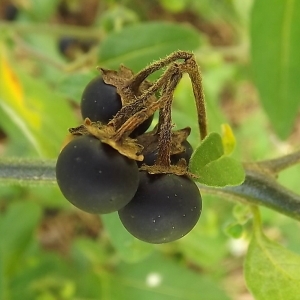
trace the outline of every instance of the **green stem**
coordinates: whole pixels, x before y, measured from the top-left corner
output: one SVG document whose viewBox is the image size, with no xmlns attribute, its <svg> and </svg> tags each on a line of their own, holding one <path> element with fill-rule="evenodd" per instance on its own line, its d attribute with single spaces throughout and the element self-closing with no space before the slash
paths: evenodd
<svg viewBox="0 0 300 300">
<path fill-rule="evenodd" d="M 217 195 L 235 201 L 256 205 L 264 206 L 295 219 L 300 220 L 300 195 L 289 190 L 277 182 L 271 175 L 267 175 L 258 169 L 253 169 L 246 165 L 245 168 L 246 174 L 246 178 L 243 184 L 239 186 L 220 188 L 211 187 L 199 184 L 198 186 L 203 194 L 208 194 Z M 55 167 L 55 160 L 29 159 L 0 159 L 0 182 L 5 184 L 10 183 L 21 185 L 50 184 L 56 184 Z"/>
<path fill-rule="evenodd" d="M 256 205 L 251 205 L 251 209 L 253 217 L 253 232 L 256 237 L 257 238 L 261 237 L 262 233 L 262 223 L 260 211 L 258 206 Z"/>
<path fill-rule="evenodd" d="M 232 200 L 257 205 L 261 205 L 279 212 L 295 219 L 300 220 L 300 195 L 297 194 L 289 190 L 280 184 L 271 176 L 269 176 L 262 172 L 248 168 L 248 170 L 246 165 L 245 173 L 246 171 L 246 177 L 243 184 L 239 186 L 221 188 L 217 188 L 199 185 L 201 190 L 208 193 L 217 195 L 228 198 Z"/>
<path fill-rule="evenodd" d="M 55 167 L 56 160 L 19 159 L 0 159 L 0 183 L 4 183 L 24 185 L 41 184 L 56 184 Z"/>
<path fill-rule="evenodd" d="M 5 31 L 3 30 L 15 32 L 19 34 L 23 35 L 28 33 L 53 35 L 58 37 L 69 36 L 78 38 L 89 39 L 89 38 L 94 39 L 101 40 L 102 34 L 99 28 L 93 28 L 89 27 L 89 28 L 81 26 L 55 24 L 39 23 L 28 23 L 10 22 L 0 21 L 0 32 Z"/>
<path fill-rule="evenodd" d="M 269 172 L 274 175 L 276 175 L 281 171 L 299 163 L 300 161 L 300 150 L 299 150 L 292 153 L 278 158 L 267 160 L 266 160 L 252 164 L 255 165 L 262 170 L 268 171 Z"/>
</svg>

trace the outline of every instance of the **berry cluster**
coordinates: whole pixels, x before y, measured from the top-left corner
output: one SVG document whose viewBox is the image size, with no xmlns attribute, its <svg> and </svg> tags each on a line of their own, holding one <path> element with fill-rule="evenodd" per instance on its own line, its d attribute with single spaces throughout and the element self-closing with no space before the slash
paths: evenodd
<svg viewBox="0 0 300 300">
<path fill-rule="evenodd" d="M 91 213 L 104 214 L 118 211 L 119 217 L 123 225 L 132 235 L 141 240 L 151 243 L 164 243 L 176 240 L 187 234 L 196 224 L 200 216 L 202 208 L 202 199 L 198 188 L 189 175 L 187 166 L 193 150 L 186 138 L 190 131 L 189 128 L 172 132 L 170 122 L 165 121 L 169 118 L 167 109 L 155 97 L 148 101 L 126 101 L 126 95 L 120 95 L 116 86 L 109 83 L 109 76 L 104 77 L 107 70 L 102 75 L 95 78 L 87 85 L 83 92 L 81 102 L 81 113 L 85 124 L 75 128 L 71 128 L 72 138 L 63 148 L 58 157 L 56 167 L 56 174 L 58 186 L 66 199 L 81 210 Z M 152 86 L 148 81 L 132 88 L 137 98 L 146 94 Z M 153 113 L 156 107 L 160 109 L 159 121 L 152 131 L 146 133 L 153 120 Z M 167 93 L 168 87 L 164 86 L 162 90 Z"/>
</svg>

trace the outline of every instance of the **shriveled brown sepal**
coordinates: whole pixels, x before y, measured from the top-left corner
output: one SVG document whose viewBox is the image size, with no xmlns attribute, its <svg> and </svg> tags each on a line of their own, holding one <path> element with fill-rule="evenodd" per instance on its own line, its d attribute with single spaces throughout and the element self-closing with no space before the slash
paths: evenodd
<svg viewBox="0 0 300 300">
<path fill-rule="evenodd" d="M 86 118 L 83 125 L 75 128 L 70 128 L 69 131 L 74 135 L 91 135 L 97 138 L 102 142 L 109 145 L 123 155 L 134 160 L 141 161 L 145 158 L 143 156 L 141 153 L 143 149 L 142 145 L 138 144 L 136 140 L 128 137 L 120 140 L 115 140 L 114 137 L 116 132 L 112 126 L 104 125 L 99 122 L 92 122 L 90 119 Z"/>
<path fill-rule="evenodd" d="M 72 135 L 92 135 L 115 149 L 123 155 L 135 160 L 142 161 L 145 155 L 158 149 L 158 157 L 154 166 L 149 166 L 143 165 L 140 170 L 146 170 L 149 174 L 169 173 L 194 177 L 188 170 L 186 161 L 182 159 L 175 165 L 171 165 L 170 160 L 170 155 L 181 153 L 185 150 L 182 144 L 186 139 L 190 133 L 191 129 L 187 127 L 183 129 L 174 131 L 171 116 L 171 110 L 174 92 L 184 73 L 188 74 L 191 80 L 197 107 L 200 138 L 203 139 L 207 134 L 205 105 L 200 72 L 195 58 L 192 53 L 183 51 L 178 51 L 173 53 L 165 58 L 151 64 L 146 68 L 135 74 L 128 68 L 121 65 L 118 71 L 98 68 L 102 72 L 102 76 L 105 83 L 115 86 L 122 102 L 122 107 L 112 119 L 105 125 L 98 122 L 92 122 L 88 119 L 85 120 L 83 125 L 69 130 Z M 152 131 L 139 136 L 136 140 L 129 137 L 132 131 L 156 112 L 154 111 L 159 111 L 159 119 L 156 128 Z M 146 79 L 155 72 L 165 68 L 164 72 L 159 79 L 152 83 Z M 155 96 L 159 94 L 159 99 Z"/>
</svg>

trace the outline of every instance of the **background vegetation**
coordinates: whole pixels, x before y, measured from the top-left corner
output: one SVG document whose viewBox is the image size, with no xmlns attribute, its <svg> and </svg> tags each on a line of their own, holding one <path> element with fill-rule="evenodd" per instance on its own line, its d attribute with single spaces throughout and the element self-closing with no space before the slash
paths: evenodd
<svg viewBox="0 0 300 300">
<path fill-rule="evenodd" d="M 82 123 L 78 107 L 84 86 L 97 74 L 96 66 L 116 69 L 122 63 L 136 71 L 176 50 L 194 51 L 202 71 L 210 131 L 221 132 L 221 124 L 228 123 L 232 127 L 237 143 L 233 156 L 240 161 L 255 161 L 273 158 L 290 153 L 299 147 L 299 123 L 298 112 L 300 96 L 299 74 L 300 62 L 300 3 L 292 0 L 261 1 L 213 0 L 98 1 L 94 0 L 0 0 L 0 166 L 8 162 L 11 157 L 33 160 L 40 158 L 47 159 L 50 165 L 55 161 L 68 129 Z M 42 184 L 28 185 L 25 174 L 21 174 L 17 185 L 9 180 L 0 167 L 0 300 L 51 300 L 134 299 L 243 300 L 260 299 L 298 299 L 300 252 L 299 222 L 264 207 L 260 208 L 261 221 L 257 209 L 250 210 L 249 206 L 203 192 L 203 212 L 199 222 L 192 232 L 180 240 L 166 245 L 150 245 L 134 239 L 124 230 L 115 214 L 101 216 L 86 214 L 76 209 L 65 200 L 55 184 Z M 199 143 L 194 102 L 189 78 L 184 77 L 175 93 L 173 119 L 178 129 L 189 125 L 193 130 L 189 140 L 195 148 Z M 300 167 L 296 165 L 279 173 L 278 181 L 296 193 L 300 193 L 299 178 Z M 267 238 L 261 234 L 261 223 Z M 252 242 L 246 255 L 252 234 Z M 254 213 L 256 222 L 251 222 Z"/>
</svg>

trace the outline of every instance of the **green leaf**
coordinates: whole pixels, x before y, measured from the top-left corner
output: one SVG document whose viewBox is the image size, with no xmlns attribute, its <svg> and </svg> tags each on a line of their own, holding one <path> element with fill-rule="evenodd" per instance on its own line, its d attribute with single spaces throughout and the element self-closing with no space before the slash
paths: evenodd
<svg viewBox="0 0 300 300">
<path fill-rule="evenodd" d="M 207 136 L 193 154 L 191 158 L 189 166 L 189 170 L 199 178 L 195 180 L 203 184 L 211 186 L 222 187 L 229 185 L 238 185 L 242 183 L 245 179 L 245 175 L 243 167 L 241 163 L 233 158 L 224 155 L 223 142 L 221 136 L 217 133 L 212 133 Z"/>
<path fill-rule="evenodd" d="M 221 136 L 217 133 L 212 132 L 208 135 L 202 142 L 200 146 L 196 149 L 191 158 L 191 164 L 192 172 L 202 168 L 206 165 L 215 160 L 216 160 L 224 155 L 223 145 Z"/>
<path fill-rule="evenodd" d="M 0 75 L 1 79 L 0 84 L 0 125 L 10 137 L 18 143 L 19 139 L 24 140 L 41 156 L 52 157 L 56 157 L 59 152 L 63 140 L 67 133 L 67 129 L 77 123 L 75 117 L 66 101 L 53 92 L 43 81 L 36 78 L 34 79 L 25 74 L 23 70 L 9 61 L 6 50 L 0 46 Z"/>
<path fill-rule="evenodd" d="M 248 287 L 253 294 L 256 300 L 263 300 L 267 299 L 278 300 L 295 300 L 299 299 L 300 273 L 300 256 L 269 240 L 262 234 L 256 234 L 253 235 L 248 251 L 245 262 L 245 270 L 244 268 L 246 282 Z"/>
<path fill-rule="evenodd" d="M 264 1 L 255 1 L 252 12 L 251 33 L 251 50 L 254 81 L 258 89 L 264 109 L 268 115 L 273 126 L 278 135 L 282 138 L 286 138 L 290 133 L 295 121 L 298 112 L 300 101 L 300 87 L 299 83 L 300 67 L 300 45 L 299 41 L 300 31 L 300 2 L 291 0 L 266 0 Z"/>
<path fill-rule="evenodd" d="M 25 249 L 33 238 L 33 234 L 36 227 L 42 215 L 42 211 L 40 207 L 34 203 L 28 202 L 22 202 L 18 203 L 14 203 L 10 205 L 1 220 L 0 233 L 0 252 L 2 256 L 5 272 L 11 272 L 14 268 L 18 266 L 18 258 L 21 256 Z"/>
<path fill-rule="evenodd" d="M 67 263 L 66 259 L 61 256 L 49 251 L 41 252 L 38 250 L 30 254 L 33 256 L 27 257 L 27 261 L 22 260 L 22 267 L 15 276 L 11 277 L 10 288 L 11 297 L 2 299 L 24 300 L 39 299 L 61 299 L 65 300 L 70 299 L 75 299 L 74 295 L 77 288 L 76 282 L 72 281 L 72 277 L 78 278 L 80 273 L 82 281 L 83 273 L 81 270 L 77 269 L 74 273 L 74 267 L 70 268 L 70 264 Z"/>
<path fill-rule="evenodd" d="M 98 73 L 90 71 L 91 72 L 81 72 L 63 75 L 60 79 L 56 84 L 59 91 L 65 98 L 74 100 L 78 103 L 80 103 L 82 94 L 84 89 L 89 82 L 95 77 L 100 74 L 98 71 Z"/>
<path fill-rule="evenodd" d="M 242 184 L 245 178 L 244 168 L 240 162 L 230 157 L 224 156 L 210 163 L 200 170 L 202 171 L 197 174 L 200 178 L 196 181 L 206 185 L 213 186 L 222 187 L 230 185 L 237 185 Z"/>
<path fill-rule="evenodd" d="M 8 292 L 8 283 L 7 276 L 5 276 L 5 269 L 4 264 L 5 264 L 3 256 L 1 250 L 0 252 L 0 299 L 9 299 Z"/>
<path fill-rule="evenodd" d="M 107 253 L 107 249 L 105 249 L 105 243 L 103 246 L 103 243 L 99 243 L 99 241 L 95 241 L 88 238 L 78 238 L 73 242 L 72 249 L 72 256 L 74 261 L 76 261 L 77 265 L 82 268 L 82 270 L 92 266 L 98 266 L 107 262 L 108 257 Z"/>
<path fill-rule="evenodd" d="M 250 208 L 250 206 L 246 204 L 242 203 L 237 203 L 233 208 L 233 215 L 235 219 L 236 219 L 239 224 L 243 225 L 247 223 L 247 222 L 252 216 Z"/>
<path fill-rule="evenodd" d="M 58 4 L 59 4 L 59 0 L 30 0 L 23 6 L 25 9 L 25 11 L 32 20 L 40 21 L 40 22 L 44 21 L 48 21 L 51 17 L 56 12 Z"/>
<path fill-rule="evenodd" d="M 135 264 L 128 264 L 124 263 L 119 266 L 113 277 L 112 286 L 118 286 L 118 289 L 112 289 L 112 297 L 106 297 L 106 299 L 123 299 L 164 300 L 185 299 L 194 300 L 204 299 L 207 300 L 225 300 L 229 299 L 225 292 L 213 281 L 205 277 L 198 273 L 192 272 L 188 268 L 181 266 L 173 261 L 159 254 L 155 254 L 143 261 Z"/>
<path fill-rule="evenodd" d="M 177 241 L 173 247 L 177 247 L 175 251 L 183 256 L 186 261 L 191 261 L 202 270 L 209 273 L 213 270 L 214 273 L 216 271 L 220 274 L 224 274 L 226 271 L 221 262 L 228 256 L 228 251 L 227 238 L 220 229 L 225 220 L 223 220 L 224 216 L 228 214 L 229 210 L 227 207 L 231 204 L 227 201 L 221 201 L 213 196 L 209 195 L 205 195 L 205 213 L 203 212 L 200 220 L 189 234 L 188 234 L 181 239 Z"/>
<path fill-rule="evenodd" d="M 240 224 L 236 222 L 231 222 L 231 223 L 226 225 L 224 228 L 224 232 L 230 237 L 237 239 L 241 237 L 244 231 L 243 226 Z"/>
<path fill-rule="evenodd" d="M 105 226 L 105 228 L 109 235 L 112 244 L 118 252 L 121 257 L 124 261 L 130 262 L 134 262 L 142 260 L 152 252 L 154 248 L 153 245 L 143 242 L 139 240 L 134 237 L 125 229 L 120 220 L 117 213 L 113 213 L 111 214 L 107 214 L 100 216 Z"/>
<path fill-rule="evenodd" d="M 164 22 L 150 22 L 126 27 L 121 31 L 109 35 L 101 44 L 99 54 L 99 66 L 115 69 L 118 68 L 121 63 L 137 72 L 142 69 L 155 60 L 162 58 L 172 52 L 179 50 L 183 50 L 192 51 L 198 48 L 200 44 L 200 36 L 198 32 L 191 27 Z"/>
</svg>

